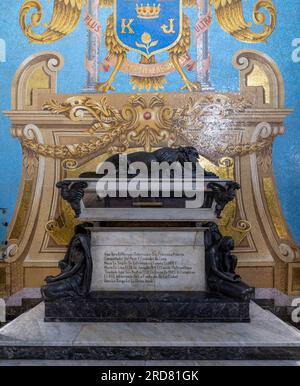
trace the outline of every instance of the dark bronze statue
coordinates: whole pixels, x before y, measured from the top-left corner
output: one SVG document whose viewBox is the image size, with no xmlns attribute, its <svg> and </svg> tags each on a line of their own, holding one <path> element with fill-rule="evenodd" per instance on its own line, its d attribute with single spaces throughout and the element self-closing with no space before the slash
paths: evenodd
<svg viewBox="0 0 300 386">
<path fill-rule="evenodd" d="M 234 242 L 232 238 L 228 237 L 223 237 L 215 223 L 209 223 L 205 225 L 208 229 L 205 234 L 206 254 L 206 267 L 207 283 L 210 290 L 217 293 L 222 294 L 230 298 L 242 300 L 249 300 L 253 292 L 253 288 L 251 288 L 246 284 L 242 282 L 240 276 L 235 273 L 237 265 L 237 257 L 231 253 L 234 248 Z"/>
<path fill-rule="evenodd" d="M 63 260 L 59 262 L 59 268 L 61 269 L 61 273 L 57 276 L 49 276 L 45 279 L 46 283 L 41 290 L 44 300 L 55 300 L 61 298 L 83 297 L 89 294 L 92 275 L 92 259 L 90 249 L 90 233 L 86 230 L 84 225 L 78 225 L 75 230 L 75 234 L 70 243 L 65 256 Z"/>
<path fill-rule="evenodd" d="M 80 216 L 81 212 L 81 199 L 83 198 L 84 194 L 84 190 L 89 185 L 85 182 L 60 181 L 56 185 L 57 188 L 61 190 L 61 194 L 62 198 L 68 202 L 71 206 L 74 211 L 76 219 Z"/>
<path fill-rule="evenodd" d="M 240 185 L 237 183 L 233 181 L 228 181 L 224 187 L 220 184 L 216 182 L 211 182 L 208 184 L 208 188 L 212 189 L 212 190 L 215 194 L 215 199 L 216 203 L 215 212 L 217 216 L 217 218 L 221 218 L 221 214 L 226 205 L 234 199 L 236 195 L 236 190 L 240 190 Z"/>
<path fill-rule="evenodd" d="M 164 147 L 152 152 L 145 152 L 143 151 L 127 154 L 127 170 L 131 163 L 137 162 L 141 162 L 145 163 L 150 172 L 151 164 L 152 162 L 156 162 L 160 163 L 165 162 L 171 163 L 178 162 L 183 166 L 185 162 L 189 162 L 196 165 L 198 162 L 199 154 L 196 148 L 192 147 L 180 147 L 176 148 Z M 118 153 L 108 158 L 105 162 L 110 162 L 115 165 L 117 172 L 119 167 L 119 158 L 121 154 Z M 81 178 L 98 178 L 102 176 L 92 172 L 88 172 L 80 175 Z M 215 173 L 204 171 L 204 175 L 207 177 L 216 177 Z"/>
</svg>

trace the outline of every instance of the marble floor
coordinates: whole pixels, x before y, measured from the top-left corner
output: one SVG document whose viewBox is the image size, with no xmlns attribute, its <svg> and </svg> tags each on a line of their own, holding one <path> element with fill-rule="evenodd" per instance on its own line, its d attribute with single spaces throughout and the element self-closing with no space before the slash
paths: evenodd
<svg viewBox="0 0 300 386">
<path fill-rule="evenodd" d="M 177 348 L 186 347 L 192 349 L 207 348 L 211 350 L 221 348 L 239 350 L 253 348 L 254 350 L 262 348 L 272 350 L 277 347 L 283 350 L 291 349 L 298 351 L 293 357 L 256 357 L 251 359 L 300 359 L 300 331 L 293 327 L 286 324 L 271 313 L 252 303 L 250 307 L 251 323 L 114 323 L 44 323 L 44 305 L 43 302 L 0 329 L 0 352 L 4 352 L 8 348 L 12 348 L 11 352 L 17 348 L 25 350 L 29 347 L 39 349 L 44 347 L 45 350 L 68 347 L 83 348 L 90 347 L 91 349 L 99 347 L 104 348 L 122 347 L 126 349 L 143 347 L 154 348 Z M 72 364 L 106 365 L 108 362 L 78 361 L 82 359 L 105 359 L 98 356 L 92 358 L 78 357 Z M 299 366 L 299 362 L 295 361 L 284 362 L 280 361 L 271 364 Z M 194 362 L 198 365 L 219 365 L 216 361 Z M 167 365 L 170 359 L 178 359 L 174 357 L 164 356 L 161 365 Z M 138 361 L 143 365 L 158 365 L 160 362 L 146 361 Z M 48 361 L 31 361 L 30 364 L 36 365 L 53 363 Z M 240 357 L 232 356 L 226 357 L 213 357 L 213 359 L 239 359 Z M 238 362 L 238 364 L 259 365 L 259 361 L 253 362 Z M 9 365 L 17 362 L 3 361 L 0 364 Z M 17 361 L 20 365 L 29 363 L 25 361 Z M 235 362 L 231 361 L 224 363 L 230 365 Z M 197 357 L 197 359 L 209 359 L 206 357 Z M 63 361 L 66 366 L 70 362 Z M 60 359 L 70 359 L 67 356 Z M 184 362 L 180 361 L 175 364 L 177 365 Z M 114 359 L 128 359 L 127 358 L 112 358 Z M 195 359 L 189 357 L 181 359 Z M 136 361 L 130 363 L 136 365 Z M 114 360 L 113 364 L 118 364 Z M 8 354 L 7 359 L 11 358 Z"/>
</svg>

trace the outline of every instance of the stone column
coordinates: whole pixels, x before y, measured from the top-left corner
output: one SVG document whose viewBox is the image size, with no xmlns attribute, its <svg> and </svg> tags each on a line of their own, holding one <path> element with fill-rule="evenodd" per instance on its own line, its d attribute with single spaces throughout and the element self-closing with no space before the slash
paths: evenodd
<svg viewBox="0 0 300 386">
<path fill-rule="evenodd" d="M 205 32 L 201 33 L 197 40 L 197 80 L 201 83 L 203 91 L 209 91 L 213 90 L 210 80 L 210 71 L 204 73 L 205 61 L 209 61 L 209 31 L 208 28 Z M 209 9 L 209 0 L 198 0 L 198 19 L 203 16 L 206 15 Z"/>
<path fill-rule="evenodd" d="M 94 31 L 95 27 L 96 21 L 98 22 L 99 1 L 95 0 L 88 0 L 88 4 L 87 4 L 84 17 L 87 30 L 87 51 L 85 63 L 87 73 L 87 77 L 86 84 L 82 92 L 94 92 L 96 91 L 95 87 L 99 80 L 99 62 L 100 40 L 100 36 Z"/>
</svg>

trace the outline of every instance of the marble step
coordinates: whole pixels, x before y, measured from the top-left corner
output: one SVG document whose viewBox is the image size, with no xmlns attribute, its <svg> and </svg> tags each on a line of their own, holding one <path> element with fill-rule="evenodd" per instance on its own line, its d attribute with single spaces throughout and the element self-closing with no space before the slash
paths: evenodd
<svg viewBox="0 0 300 386">
<path fill-rule="evenodd" d="M 275 306 L 274 299 L 254 299 L 255 303 L 257 304 L 264 309 L 272 312 L 273 311 Z"/>
<path fill-rule="evenodd" d="M 274 315 L 251 302 L 250 309 L 251 323 L 44 323 L 44 303 L 40 304 L 0 329 L 0 360 L 14 359 L 19 360 L 130 360 L 148 361 L 153 360 L 165 361 L 172 360 L 212 360 L 300 360 L 300 332 L 283 322 Z"/>
<path fill-rule="evenodd" d="M 164 367 L 168 366 L 175 367 L 230 367 L 232 366 L 237 367 L 257 367 L 261 366 L 282 367 L 300 367 L 300 361 L 279 360 L 277 361 L 261 360 L 235 361 L 225 360 L 205 361 L 207 360 L 199 361 L 172 360 L 156 361 L 129 361 L 97 360 L 2 360 L 0 363 L 0 367 L 5 367 L 9 366 L 13 367 L 18 366 L 45 367 L 55 367 L 59 366 L 76 367 L 86 367 L 84 366 L 93 367 L 160 367 Z"/>
<path fill-rule="evenodd" d="M 64 299 L 45 302 L 45 321 L 50 322 L 151 322 L 210 323 L 214 322 L 223 323 L 230 322 L 243 323 L 250 322 L 249 311 L 249 301 L 243 301 L 233 300 L 220 295 L 206 292 L 176 292 L 172 291 L 146 292 L 136 291 L 128 292 L 124 291 L 104 292 L 92 292 L 87 298 Z"/>
<path fill-rule="evenodd" d="M 33 308 L 39 304 L 42 300 L 43 299 L 37 299 L 33 298 L 33 299 L 28 298 L 26 299 L 22 299 L 22 301 L 21 305 L 8 305 L 6 308 L 6 318 L 7 322 L 9 322 L 13 320 L 29 310 Z"/>
<path fill-rule="evenodd" d="M 36 288 L 25 288 L 18 292 L 13 295 L 8 297 L 3 297 L 6 305 L 5 313 L 6 312 L 6 323 L 0 323 L 0 327 L 2 327 L 8 323 L 15 319 L 21 315 L 25 312 L 33 308 L 37 305 L 42 301 L 40 289 Z"/>
</svg>

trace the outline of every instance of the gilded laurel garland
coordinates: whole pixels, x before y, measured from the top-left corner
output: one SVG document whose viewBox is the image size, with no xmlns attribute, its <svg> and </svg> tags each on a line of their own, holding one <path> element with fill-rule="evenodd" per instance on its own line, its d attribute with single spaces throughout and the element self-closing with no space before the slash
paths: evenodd
<svg viewBox="0 0 300 386">
<path fill-rule="evenodd" d="M 130 105 L 123 106 L 125 107 L 119 110 L 108 104 L 106 97 L 103 97 L 98 101 L 86 96 L 75 96 L 62 103 L 52 100 L 43 106 L 43 110 L 54 112 L 52 113 L 63 115 L 73 121 L 80 121 L 83 117 L 85 113 L 89 113 L 94 118 L 95 122 L 90 129 L 88 133 L 93 134 L 98 131 L 103 131 L 105 132 L 110 131 L 114 128 L 119 128 L 124 130 L 137 124 L 135 121 L 136 118 L 134 109 L 132 109 Z"/>
<path fill-rule="evenodd" d="M 167 106 L 164 97 L 158 94 L 148 99 L 138 94 L 131 97 L 125 105 L 119 110 L 108 103 L 107 97 L 102 97 L 98 101 L 86 96 L 78 96 L 69 98 L 63 103 L 52 100 L 44 104 L 44 110 L 64 116 L 73 121 L 79 121 L 86 117 L 91 117 L 92 122 L 88 132 L 93 138 L 86 142 L 64 145 L 51 145 L 39 143 L 35 138 L 21 137 L 22 145 L 27 149 L 35 153 L 48 157 L 64 159 L 83 158 L 108 147 L 112 150 L 124 151 L 133 146 L 142 146 L 148 151 L 162 143 L 172 146 L 176 143 L 195 145 L 203 155 L 236 157 L 261 151 L 272 144 L 273 136 L 262 138 L 254 143 L 229 143 L 225 134 L 232 129 L 232 115 L 242 113 L 251 107 L 251 103 L 238 95 L 204 95 L 195 101 L 191 98 L 186 105 L 180 108 L 174 108 Z"/>
</svg>

